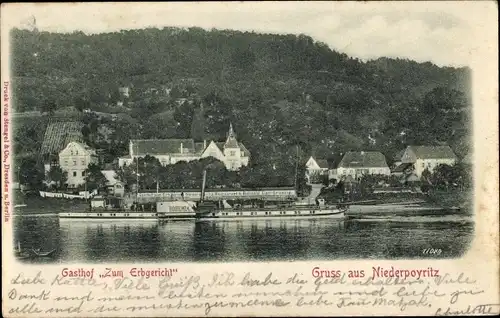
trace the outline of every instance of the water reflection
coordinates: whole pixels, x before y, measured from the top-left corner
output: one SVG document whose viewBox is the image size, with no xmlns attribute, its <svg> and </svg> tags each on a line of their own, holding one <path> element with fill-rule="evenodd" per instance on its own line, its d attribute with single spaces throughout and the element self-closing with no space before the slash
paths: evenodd
<svg viewBox="0 0 500 318">
<path fill-rule="evenodd" d="M 19 241 L 24 248 L 40 248 L 44 250 L 56 249 L 58 254 L 52 259 L 35 259 L 30 262 L 167 262 L 200 261 L 206 262 L 223 261 L 268 261 L 289 260 L 383 258 L 423 258 L 422 250 L 429 247 L 442 249 L 441 257 L 449 258 L 458 257 L 466 251 L 473 235 L 473 223 L 458 219 L 443 221 L 425 218 L 417 222 L 378 220 L 279 220 L 208 221 L 204 222 L 184 221 L 161 223 L 154 221 L 133 222 L 127 221 L 88 221 L 60 220 L 56 217 L 20 217 L 15 219 L 15 242 Z"/>
</svg>

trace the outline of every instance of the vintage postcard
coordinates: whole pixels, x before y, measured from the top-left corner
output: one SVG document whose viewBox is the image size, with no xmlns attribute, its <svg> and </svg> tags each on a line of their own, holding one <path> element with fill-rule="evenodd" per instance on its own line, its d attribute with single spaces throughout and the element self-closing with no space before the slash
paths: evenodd
<svg viewBox="0 0 500 318">
<path fill-rule="evenodd" d="M 8 317 L 356 316 L 393 315 L 499 315 L 498 20 L 495 2 L 307 2 L 21 3 L 1 4 L 2 162 L 2 315 Z"/>
</svg>

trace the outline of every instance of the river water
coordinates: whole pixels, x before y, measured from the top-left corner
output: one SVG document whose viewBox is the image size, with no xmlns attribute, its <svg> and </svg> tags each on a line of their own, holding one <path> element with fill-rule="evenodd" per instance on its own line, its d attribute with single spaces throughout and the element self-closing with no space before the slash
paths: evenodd
<svg viewBox="0 0 500 318">
<path fill-rule="evenodd" d="M 53 257 L 27 260 L 22 262 L 53 263 L 161 262 L 216 262 L 361 259 L 387 259 L 450 258 L 459 257 L 467 251 L 474 234 L 474 224 L 471 218 L 459 215 L 385 218 L 360 220 L 298 220 L 288 219 L 228 221 L 175 221 L 161 224 L 157 221 L 103 220 L 97 221 L 61 220 L 55 215 L 40 215 L 36 216 L 18 216 L 14 218 L 14 244 L 20 243 L 22 249 L 39 248 L 43 251 L 57 250 Z M 422 251 L 427 248 L 441 249 L 441 255 L 425 255 Z"/>
</svg>

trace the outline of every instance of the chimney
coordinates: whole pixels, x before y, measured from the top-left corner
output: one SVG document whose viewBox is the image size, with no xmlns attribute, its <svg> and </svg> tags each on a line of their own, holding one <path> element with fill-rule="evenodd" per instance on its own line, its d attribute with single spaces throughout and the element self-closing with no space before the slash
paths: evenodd
<svg viewBox="0 0 500 318">
<path fill-rule="evenodd" d="M 180 151 L 181 155 L 183 152 L 183 144 L 181 141 Z"/>
<path fill-rule="evenodd" d="M 206 140 L 204 138 L 203 144 L 205 150 L 207 146 L 206 144 Z"/>
</svg>

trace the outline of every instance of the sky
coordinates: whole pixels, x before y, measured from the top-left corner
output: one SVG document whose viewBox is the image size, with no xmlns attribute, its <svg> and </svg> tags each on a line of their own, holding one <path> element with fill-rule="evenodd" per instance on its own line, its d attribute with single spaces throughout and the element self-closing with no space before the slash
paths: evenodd
<svg viewBox="0 0 500 318">
<path fill-rule="evenodd" d="M 268 33 L 280 33 L 305 34 L 311 36 L 314 40 L 323 42 L 333 49 L 364 60 L 373 59 L 384 56 L 406 58 L 421 62 L 429 61 L 440 66 L 468 66 L 471 58 L 482 44 L 479 39 L 491 19 L 485 19 L 485 15 L 497 9 L 493 2 L 436 2 L 278 2 L 168 3 L 85 3 L 11 4 L 9 14 L 2 15 L 2 19 L 12 26 L 26 28 L 33 24 L 32 16 L 36 18 L 36 25 L 40 31 L 61 32 L 71 32 L 79 30 L 89 34 L 129 29 L 170 26 L 227 29 Z"/>
</svg>

